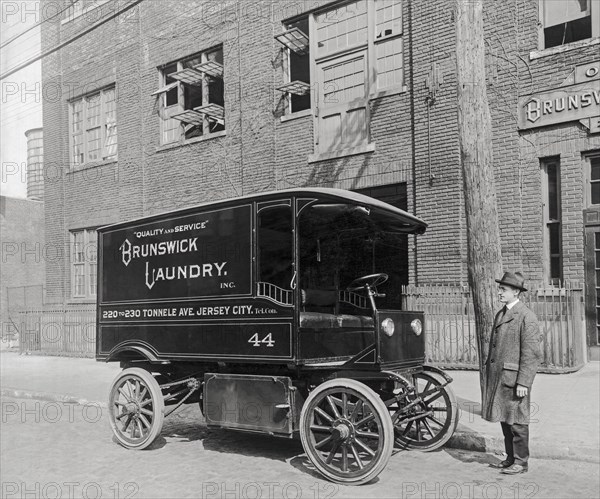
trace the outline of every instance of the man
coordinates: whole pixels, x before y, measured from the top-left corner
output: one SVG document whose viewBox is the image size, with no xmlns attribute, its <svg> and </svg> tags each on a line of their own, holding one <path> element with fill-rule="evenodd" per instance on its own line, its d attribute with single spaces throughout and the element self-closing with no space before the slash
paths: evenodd
<svg viewBox="0 0 600 499">
<path fill-rule="evenodd" d="M 500 469 L 501 473 L 513 475 L 528 472 L 529 444 L 529 416 L 531 387 L 541 359 L 540 343 L 542 339 L 536 315 L 519 300 L 520 293 L 525 291 L 523 274 L 506 272 L 501 279 L 496 280 L 499 285 L 499 297 L 504 306 L 496 315 L 490 339 L 489 352 L 485 364 L 486 371 L 484 397 L 482 407 L 482 418 L 492 422 L 500 422 L 504 436 L 507 458 L 490 466 Z"/>
</svg>

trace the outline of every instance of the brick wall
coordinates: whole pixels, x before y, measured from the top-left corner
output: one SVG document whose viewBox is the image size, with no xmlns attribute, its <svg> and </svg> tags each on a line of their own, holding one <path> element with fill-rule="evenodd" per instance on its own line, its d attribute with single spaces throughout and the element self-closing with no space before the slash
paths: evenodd
<svg viewBox="0 0 600 499">
<path fill-rule="evenodd" d="M 267 0 L 254 2 L 169 0 L 167 9 L 162 1 L 144 2 L 125 18 L 110 22 L 43 61 L 44 87 L 55 85 L 64 91 L 61 98 L 44 100 L 44 142 L 46 171 L 54 177 L 46 180 L 46 229 L 48 243 L 65 248 L 68 232 L 218 199 L 274 189 L 309 186 L 332 186 L 351 189 L 405 182 L 408 187 L 408 208 L 429 223 L 429 231 L 411 244 L 411 282 L 467 282 L 466 237 L 457 131 L 454 2 L 417 0 L 403 4 L 405 91 L 370 101 L 372 153 L 318 162 L 307 161 L 313 150 L 313 116 L 282 119 L 277 110 L 282 95 L 275 88 L 284 82 L 281 45 L 272 37 L 282 30 L 282 21 L 329 1 L 300 2 Z M 597 137 L 587 136 L 576 123 L 519 134 L 516 118 L 518 96 L 559 85 L 577 65 L 597 59 L 595 46 L 532 60 L 528 56 L 537 46 L 537 0 L 517 0 L 513 2 L 484 2 L 489 96 L 493 125 L 493 148 L 504 265 L 541 277 L 541 193 L 539 161 L 550 149 L 561 156 L 565 255 L 565 277 L 583 279 L 580 151 L 599 147 Z M 226 134 L 216 137 L 160 146 L 160 122 L 151 93 L 158 89 L 158 66 L 218 45 L 224 45 Z M 113 83 L 117 88 L 118 160 L 72 173 L 68 168 L 68 99 Z M 56 297 L 69 299 L 68 251 L 63 258 L 47 263 L 46 278 L 49 292 Z M 44 48 L 52 47 L 87 26 L 94 19 L 82 17 L 68 23 L 45 23 L 42 35 Z M 426 84 L 436 66 L 440 80 L 433 102 Z"/>
</svg>

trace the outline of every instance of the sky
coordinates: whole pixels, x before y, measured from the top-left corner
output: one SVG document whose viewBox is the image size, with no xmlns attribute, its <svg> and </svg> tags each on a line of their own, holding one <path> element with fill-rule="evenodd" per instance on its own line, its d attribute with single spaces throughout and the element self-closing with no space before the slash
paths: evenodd
<svg viewBox="0 0 600 499">
<path fill-rule="evenodd" d="M 39 61 L 0 81 L 1 88 L 0 111 L 0 160 L 2 168 L 1 195 L 16 197 L 26 197 L 26 178 L 27 144 L 25 133 L 28 129 L 42 127 L 42 101 L 41 62 Z M 1 44 L 43 20 L 43 11 L 40 7 L 40 0 L 0 0 L 1 11 L 0 41 Z M 14 67 L 40 53 L 40 31 L 38 26 L 0 50 L 0 73 L 4 73 Z"/>
</svg>

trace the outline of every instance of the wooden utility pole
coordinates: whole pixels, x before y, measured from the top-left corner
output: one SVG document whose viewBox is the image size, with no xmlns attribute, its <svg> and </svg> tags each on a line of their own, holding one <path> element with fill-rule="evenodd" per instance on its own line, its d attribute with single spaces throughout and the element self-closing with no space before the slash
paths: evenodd
<svg viewBox="0 0 600 499">
<path fill-rule="evenodd" d="M 497 287 L 495 279 L 500 277 L 502 271 L 501 250 L 494 179 L 491 122 L 486 89 L 485 55 L 482 0 L 457 0 L 457 23 L 456 42 L 459 140 L 464 187 L 468 256 L 468 276 L 473 298 L 476 326 L 482 396 L 484 392 L 485 373 L 483 361 L 487 356 L 490 335 L 497 302 Z"/>
</svg>

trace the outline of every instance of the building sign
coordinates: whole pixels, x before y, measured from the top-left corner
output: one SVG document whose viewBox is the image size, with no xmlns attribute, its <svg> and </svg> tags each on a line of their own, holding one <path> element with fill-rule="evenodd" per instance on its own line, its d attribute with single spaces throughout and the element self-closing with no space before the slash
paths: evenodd
<svg viewBox="0 0 600 499">
<path fill-rule="evenodd" d="M 600 62 L 582 66 L 578 66 L 566 81 L 567 85 L 547 92 L 525 96 L 519 98 L 519 129 L 530 129 L 573 121 L 586 120 L 581 123 L 597 123 L 600 116 Z M 588 126 L 592 134 L 594 127 Z"/>
</svg>

